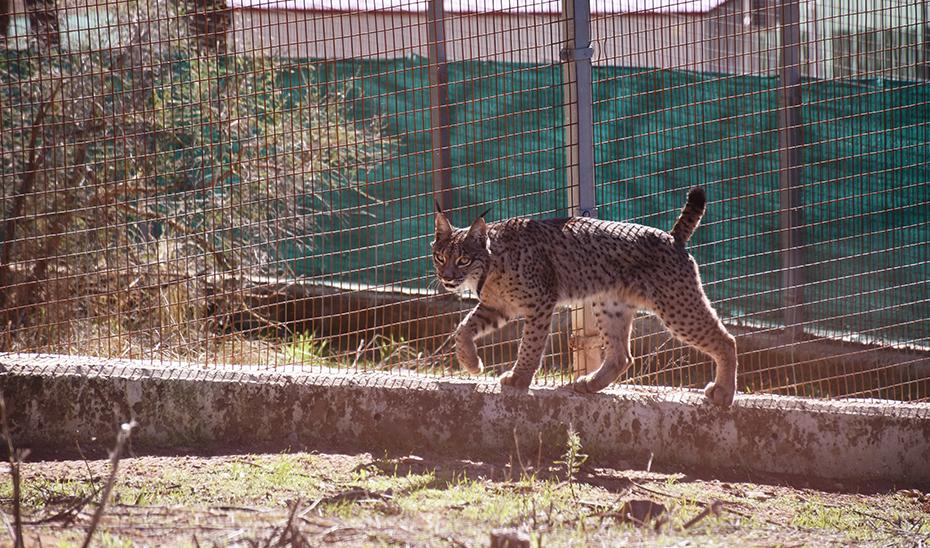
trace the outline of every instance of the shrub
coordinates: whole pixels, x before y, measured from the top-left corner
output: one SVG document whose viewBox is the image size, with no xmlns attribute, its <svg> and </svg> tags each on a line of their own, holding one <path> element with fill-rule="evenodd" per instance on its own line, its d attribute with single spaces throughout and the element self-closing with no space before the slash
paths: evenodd
<svg viewBox="0 0 930 548">
<path fill-rule="evenodd" d="M 322 95 L 314 84 L 314 63 L 249 56 L 215 55 L 192 46 L 180 24 L 172 32 L 172 22 L 183 16 L 174 5 L 158 3 L 149 13 L 169 13 L 149 21 L 135 16 L 97 50 L 73 52 L 50 46 L 23 52 L 3 51 L 0 60 L 0 186 L 0 236 L 0 306 L 4 335 L 0 347 L 8 349 L 66 351 L 80 329 L 95 328 L 108 343 L 77 351 L 109 354 L 158 347 L 161 352 L 180 356 L 203 350 L 190 342 L 208 340 L 210 293 L 216 291 L 217 275 L 287 271 L 289 260 L 304 256 L 313 245 L 316 220 L 330 213 L 326 197 L 333 192 L 353 192 L 368 200 L 357 183 L 362 173 L 375 167 L 392 144 L 376 120 L 354 121 L 347 114 L 344 92 Z"/>
</svg>

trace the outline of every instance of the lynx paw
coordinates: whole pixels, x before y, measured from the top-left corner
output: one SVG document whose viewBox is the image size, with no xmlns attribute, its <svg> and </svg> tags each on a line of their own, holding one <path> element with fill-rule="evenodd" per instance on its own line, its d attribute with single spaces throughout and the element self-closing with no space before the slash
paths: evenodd
<svg viewBox="0 0 930 548">
<path fill-rule="evenodd" d="M 710 382 L 706 387 L 704 392 L 707 399 L 712 403 L 718 406 L 726 408 L 731 406 L 735 395 L 735 387 L 727 388 L 714 382 Z"/>
<path fill-rule="evenodd" d="M 532 376 L 520 375 L 515 374 L 513 368 L 500 376 L 499 381 L 502 386 L 508 386 L 520 389 L 528 389 L 532 379 Z"/>
<path fill-rule="evenodd" d="M 459 360 L 460 363 L 469 374 L 476 375 L 482 373 L 484 370 L 484 366 L 483 362 L 481 358 L 477 358 L 473 361 Z"/>
<path fill-rule="evenodd" d="M 597 379 L 593 373 L 580 377 L 569 385 L 573 391 L 585 394 L 592 394 L 598 392 L 604 388 L 600 379 Z"/>
<path fill-rule="evenodd" d="M 480 357 L 478 356 L 476 351 L 469 352 L 467 347 L 461 346 L 457 349 L 456 356 L 457 360 L 461 367 L 471 374 L 476 375 L 484 371 L 484 364 Z"/>
</svg>

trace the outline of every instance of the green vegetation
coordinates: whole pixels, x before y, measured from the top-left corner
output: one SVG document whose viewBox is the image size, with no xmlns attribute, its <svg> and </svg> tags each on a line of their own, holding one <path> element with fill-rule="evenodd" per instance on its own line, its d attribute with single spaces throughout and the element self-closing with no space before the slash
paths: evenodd
<svg viewBox="0 0 930 548">
<path fill-rule="evenodd" d="M 304 333 L 295 337 L 292 343 L 285 348 L 285 354 L 286 358 L 289 363 L 297 363 L 311 365 L 330 365 L 334 362 L 328 359 L 326 351 L 329 341 L 319 339 L 312 333 Z"/>
<path fill-rule="evenodd" d="M 242 458 L 213 461 L 206 459 L 195 467 L 180 466 L 175 469 L 157 468 L 160 474 L 145 474 L 146 459 L 139 461 L 128 459 L 112 494 L 113 503 L 140 506 L 187 505 L 207 502 L 221 504 L 239 504 L 261 499 L 264 503 L 281 504 L 293 498 L 319 495 L 322 478 L 315 470 L 313 455 L 281 454 L 269 459 Z M 46 475 L 23 484 L 23 506 L 28 511 L 38 511 L 70 502 L 94 498 L 102 486 L 105 467 L 104 463 L 98 463 L 93 470 L 87 470 L 83 473 Z M 13 496 L 8 483 L 4 483 L 0 493 L 0 497 L 8 499 Z"/>
<path fill-rule="evenodd" d="M 281 536 L 291 516 L 296 529 L 310 544 L 341 543 L 348 545 L 486 545 L 492 528 L 511 527 L 529 532 L 535 546 L 646 544 L 659 546 L 685 543 L 700 545 L 762 544 L 769 545 L 876 543 L 916 544 L 930 540 L 930 519 L 918 495 L 829 493 L 785 486 L 695 480 L 684 475 L 594 468 L 590 462 L 572 468 L 573 482 L 566 481 L 566 463 L 583 461 L 580 440 L 567 440 L 565 454 L 557 461 L 521 470 L 507 464 L 425 459 L 419 457 L 292 453 L 219 457 L 131 457 L 120 462 L 120 473 L 95 542 L 113 546 L 160 543 L 186 545 L 227 544 L 231 534 L 245 543 L 272 544 Z M 81 499 L 92 494 L 109 470 L 105 461 L 78 461 L 24 464 L 24 511 L 27 521 L 39 522 L 26 527 L 27 540 L 41 534 L 44 544 L 80 545 L 85 517 L 94 507 Z M 632 518 L 644 503 L 658 509 L 641 524 Z M 11 494 L 8 480 L 0 490 L 3 511 L 10 512 Z"/>
<path fill-rule="evenodd" d="M 588 455 L 581 452 L 582 446 L 580 436 L 570 423 L 568 430 L 566 445 L 566 450 L 561 460 L 555 463 L 564 465 L 566 473 L 566 477 L 570 487 L 573 491 L 575 477 L 580 470 L 582 465 L 587 461 Z"/>
<path fill-rule="evenodd" d="M 913 500 L 907 501 L 897 497 L 889 497 L 884 503 L 883 507 L 876 507 L 872 504 L 859 501 L 848 504 L 837 504 L 821 496 L 814 496 L 795 505 L 795 514 L 792 524 L 800 528 L 810 529 L 833 530 L 843 533 L 847 538 L 857 541 L 878 541 L 886 538 L 889 532 L 899 531 L 930 538 L 930 513 L 925 512 L 923 516 L 915 515 L 913 511 Z"/>
<path fill-rule="evenodd" d="M 317 337 L 315 333 L 306 332 L 295 336 L 288 345 L 283 346 L 282 354 L 286 363 L 326 367 L 336 369 L 357 368 L 369 370 L 379 370 L 397 367 L 406 368 L 416 368 L 420 371 L 439 365 L 429 362 L 401 337 L 396 337 L 392 334 L 375 336 L 371 341 L 362 341 L 354 352 L 330 352 L 330 340 Z"/>
</svg>

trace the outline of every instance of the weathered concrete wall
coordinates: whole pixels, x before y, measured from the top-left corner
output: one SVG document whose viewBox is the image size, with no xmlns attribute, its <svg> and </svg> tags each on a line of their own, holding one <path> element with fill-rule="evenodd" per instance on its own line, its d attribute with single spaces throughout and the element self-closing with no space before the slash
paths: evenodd
<svg viewBox="0 0 930 548">
<path fill-rule="evenodd" d="M 539 388 L 522 395 L 487 381 L 442 380 L 391 374 L 298 373 L 255 368 L 207 369 L 179 364 L 155 365 L 142 362 L 47 356 L 0 355 L 0 386 L 7 400 L 17 445 L 73 447 L 74 440 L 113 439 L 118 424 L 132 417 L 141 425 L 134 438 L 136 443 L 168 446 L 278 441 L 292 444 L 353 446 L 371 451 L 393 450 L 440 453 L 465 458 L 514 455 L 514 429 L 525 452 L 535 454 L 540 437 L 549 455 L 563 448 L 568 424 L 575 424 L 587 452 L 604 465 L 613 459 L 646 458 L 652 452 L 656 463 L 799 475 L 844 480 L 889 480 L 900 484 L 930 485 L 930 405 L 870 401 L 850 402 L 804 400 L 790 397 L 740 395 L 732 409 L 722 410 L 705 405 L 697 392 L 685 391 L 614 390 L 592 396 L 577 395 L 565 389 Z"/>
</svg>

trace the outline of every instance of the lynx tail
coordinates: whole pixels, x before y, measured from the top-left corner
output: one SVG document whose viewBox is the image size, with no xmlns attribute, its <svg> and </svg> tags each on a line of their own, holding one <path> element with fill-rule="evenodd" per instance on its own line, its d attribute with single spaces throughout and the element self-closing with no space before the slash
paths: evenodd
<svg viewBox="0 0 930 548">
<path fill-rule="evenodd" d="M 706 197 L 704 190 L 700 187 L 694 187 L 688 192 L 687 201 L 681 213 L 670 232 L 674 239 L 677 245 L 682 246 L 687 242 L 699 224 L 702 217 L 705 211 Z"/>
</svg>

